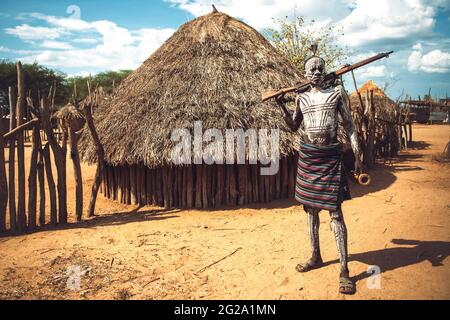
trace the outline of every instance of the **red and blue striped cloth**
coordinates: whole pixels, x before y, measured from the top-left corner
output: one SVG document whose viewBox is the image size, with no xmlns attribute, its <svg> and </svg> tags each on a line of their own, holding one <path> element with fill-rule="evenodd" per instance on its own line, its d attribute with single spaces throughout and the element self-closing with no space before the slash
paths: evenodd
<svg viewBox="0 0 450 320">
<path fill-rule="evenodd" d="M 339 143 L 326 146 L 319 146 L 301 143 L 300 147 L 297 173 L 295 197 L 298 202 L 306 206 L 323 210 L 333 211 L 337 211 L 343 201 L 351 199 L 343 170 L 343 164 L 341 148 L 341 144 Z"/>
</svg>

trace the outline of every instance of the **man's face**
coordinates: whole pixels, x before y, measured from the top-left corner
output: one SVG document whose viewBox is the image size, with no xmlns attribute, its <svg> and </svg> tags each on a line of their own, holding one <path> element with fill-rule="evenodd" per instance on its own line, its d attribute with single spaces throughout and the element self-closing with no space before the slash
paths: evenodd
<svg viewBox="0 0 450 320">
<path fill-rule="evenodd" d="M 325 78 L 325 65 L 323 60 L 319 58 L 311 58 L 307 63 L 305 67 L 306 76 L 309 81 L 315 86 L 320 86 L 323 82 Z"/>
</svg>

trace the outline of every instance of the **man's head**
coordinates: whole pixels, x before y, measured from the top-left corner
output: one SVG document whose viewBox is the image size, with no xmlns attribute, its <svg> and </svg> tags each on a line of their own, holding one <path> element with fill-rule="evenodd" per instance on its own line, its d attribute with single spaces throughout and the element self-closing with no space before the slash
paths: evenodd
<svg viewBox="0 0 450 320">
<path fill-rule="evenodd" d="M 306 61 L 305 66 L 305 74 L 307 79 L 315 86 L 321 86 L 325 78 L 326 74 L 325 66 L 325 62 L 322 58 L 315 56 L 312 57 Z"/>
</svg>

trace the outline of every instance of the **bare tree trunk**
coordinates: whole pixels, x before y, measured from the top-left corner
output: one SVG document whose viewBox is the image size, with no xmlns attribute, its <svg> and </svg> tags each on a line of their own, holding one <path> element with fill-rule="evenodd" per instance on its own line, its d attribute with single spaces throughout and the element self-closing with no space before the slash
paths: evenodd
<svg viewBox="0 0 450 320">
<path fill-rule="evenodd" d="M 70 154 L 73 164 L 74 173 L 75 177 L 76 189 L 76 217 L 78 222 L 82 221 L 83 203 L 83 190 L 82 175 L 80 159 L 78 149 L 78 136 L 72 128 L 68 128 L 71 151 Z"/>
<path fill-rule="evenodd" d="M 12 231 L 16 231 L 17 226 L 16 225 L 17 218 L 16 215 L 15 184 L 15 148 L 16 140 L 15 135 L 9 139 L 9 194 L 9 206 L 10 228 Z M 9 94 L 10 116 L 10 132 L 16 128 L 16 107 L 13 89 L 12 87 L 9 87 Z"/>
<path fill-rule="evenodd" d="M 43 155 L 46 174 L 50 197 L 50 221 L 51 225 L 56 225 L 57 223 L 57 212 L 56 197 L 57 199 L 56 191 L 56 187 L 53 176 L 52 170 L 49 144 L 46 144 L 46 145 L 43 150 Z"/>
<path fill-rule="evenodd" d="M 27 219 L 25 209 L 25 203 L 26 199 L 25 192 L 25 170 L 24 137 L 24 133 L 19 131 L 17 138 L 18 162 L 18 198 L 17 221 L 19 231 L 25 231 L 27 224 Z M 17 67 L 18 88 L 17 111 L 17 125 L 19 126 L 23 124 L 24 114 L 26 103 L 26 92 L 24 83 L 24 79 L 23 70 L 21 62 L 17 62 Z"/>
</svg>

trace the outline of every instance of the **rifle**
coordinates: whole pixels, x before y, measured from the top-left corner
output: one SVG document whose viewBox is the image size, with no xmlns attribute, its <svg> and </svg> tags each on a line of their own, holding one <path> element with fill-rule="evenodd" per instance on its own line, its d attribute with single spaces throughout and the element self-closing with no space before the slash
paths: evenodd
<svg viewBox="0 0 450 320">
<path fill-rule="evenodd" d="M 394 52 L 392 51 L 385 53 L 381 53 L 373 57 L 366 59 L 355 64 L 346 66 L 334 72 L 330 73 L 325 76 L 325 82 L 329 82 L 337 79 L 341 76 L 347 73 L 364 66 L 384 58 L 387 58 Z M 310 88 L 311 82 L 306 82 L 308 83 L 301 84 L 297 86 L 279 89 L 277 90 L 268 90 L 262 93 L 262 101 L 264 102 L 269 100 L 294 91 L 300 93 L 304 92 Z"/>
</svg>

